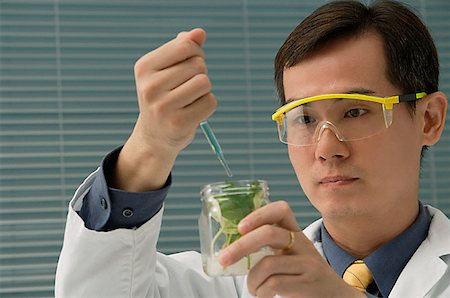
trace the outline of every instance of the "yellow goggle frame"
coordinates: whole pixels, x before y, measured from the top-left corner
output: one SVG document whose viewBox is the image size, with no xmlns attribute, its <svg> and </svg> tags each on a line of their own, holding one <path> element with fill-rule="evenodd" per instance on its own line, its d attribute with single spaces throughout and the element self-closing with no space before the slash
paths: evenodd
<svg viewBox="0 0 450 298">
<path fill-rule="evenodd" d="M 423 98 L 428 94 L 424 92 L 420 92 L 418 93 L 409 94 L 403 95 L 399 95 L 387 97 L 381 97 L 359 94 L 355 94 L 351 93 L 347 94 L 343 93 L 331 94 L 327 94 L 308 97 L 290 102 L 277 109 L 275 113 L 272 115 L 272 119 L 281 125 L 284 117 L 284 114 L 293 109 L 303 104 L 322 100 L 342 98 L 343 99 L 354 99 L 368 101 L 382 104 L 385 110 L 393 110 L 393 105 L 402 102 L 414 101 Z"/>
</svg>

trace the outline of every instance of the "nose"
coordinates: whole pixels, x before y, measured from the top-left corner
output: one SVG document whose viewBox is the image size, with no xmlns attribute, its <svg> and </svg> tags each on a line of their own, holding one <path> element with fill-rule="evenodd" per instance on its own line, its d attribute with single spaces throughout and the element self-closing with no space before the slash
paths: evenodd
<svg viewBox="0 0 450 298">
<path fill-rule="evenodd" d="M 316 159 L 327 160 L 339 158 L 347 158 L 350 154 L 348 146 L 344 140 L 343 136 L 339 132 L 336 126 L 327 121 L 317 128 L 315 138 L 316 142 L 316 146 L 315 155 Z"/>
</svg>

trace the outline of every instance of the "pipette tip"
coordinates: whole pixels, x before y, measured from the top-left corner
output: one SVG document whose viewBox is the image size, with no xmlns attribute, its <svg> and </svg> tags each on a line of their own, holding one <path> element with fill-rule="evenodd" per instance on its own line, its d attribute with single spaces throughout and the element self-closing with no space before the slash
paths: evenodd
<svg viewBox="0 0 450 298">
<path fill-rule="evenodd" d="M 223 155 L 222 150 L 219 143 L 218 142 L 216 137 L 207 121 L 202 121 L 200 125 L 205 136 L 213 151 L 222 165 L 228 177 L 232 177 L 232 173 Z"/>
</svg>

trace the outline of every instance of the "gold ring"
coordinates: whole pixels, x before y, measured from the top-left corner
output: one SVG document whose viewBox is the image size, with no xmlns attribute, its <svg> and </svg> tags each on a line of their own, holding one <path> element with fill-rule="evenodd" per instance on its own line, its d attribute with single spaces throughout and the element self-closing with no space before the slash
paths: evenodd
<svg viewBox="0 0 450 298">
<path fill-rule="evenodd" d="M 295 237 L 295 233 L 292 231 L 290 231 L 290 237 L 288 245 L 285 248 L 285 250 L 290 250 L 293 246 L 295 242 L 296 238 Z"/>
</svg>

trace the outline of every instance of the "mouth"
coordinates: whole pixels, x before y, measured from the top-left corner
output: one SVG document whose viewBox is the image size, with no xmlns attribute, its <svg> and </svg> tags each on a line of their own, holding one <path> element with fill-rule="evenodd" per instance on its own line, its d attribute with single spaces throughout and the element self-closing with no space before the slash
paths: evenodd
<svg viewBox="0 0 450 298">
<path fill-rule="evenodd" d="M 324 178 L 319 181 L 319 184 L 325 186 L 342 186 L 350 184 L 358 180 L 359 178 L 347 176 L 329 176 Z"/>
</svg>

